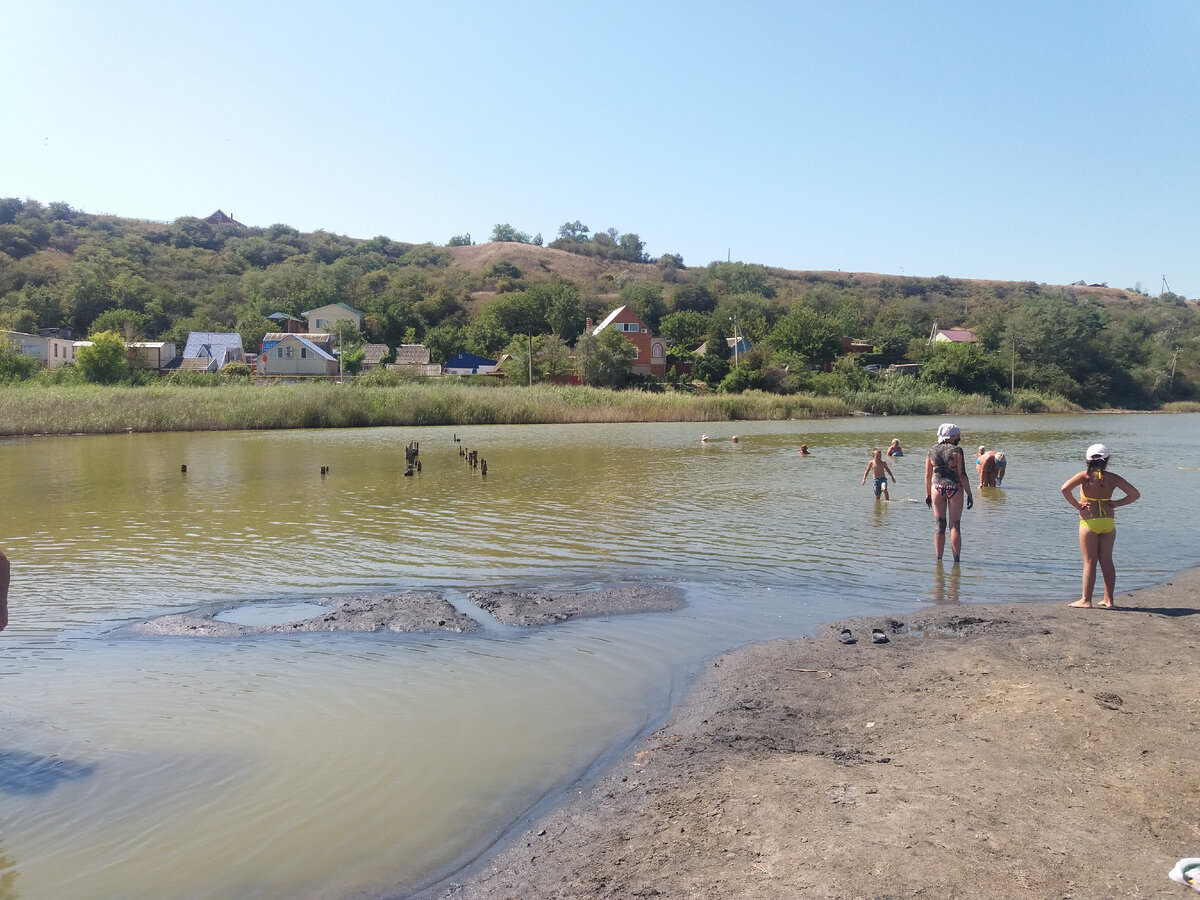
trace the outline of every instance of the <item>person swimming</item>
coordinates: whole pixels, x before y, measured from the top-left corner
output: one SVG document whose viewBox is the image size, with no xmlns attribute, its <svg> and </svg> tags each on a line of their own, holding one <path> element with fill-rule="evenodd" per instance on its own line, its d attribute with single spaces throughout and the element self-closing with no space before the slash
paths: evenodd
<svg viewBox="0 0 1200 900">
<path fill-rule="evenodd" d="M 1106 471 L 1111 455 L 1106 445 L 1097 443 L 1090 446 L 1085 453 L 1086 468 L 1063 484 L 1061 491 L 1065 499 L 1079 512 L 1079 542 L 1083 559 L 1082 592 L 1081 598 L 1067 605 L 1076 608 L 1091 608 L 1098 563 L 1103 576 L 1104 596 L 1099 605 L 1103 608 L 1114 608 L 1115 566 L 1111 557 L 1115 540 L 1115 519 L 1113 513 L 1114 508 L 1135 502 L 1140 496 L 1138 490 L 1122 477 Z M 1119 488 L 1125 496 L 1114 500 L 1113 491 Z M 1077 501 L 1073 493 L 1077 486 L 1081 492 Z"/>
<path fill-rule="evenodd" d="M 887 456 L 892 457 L 903 457 L 904 454 L 898 439 L 893 439 L 886 452 Z"/>
</svg>

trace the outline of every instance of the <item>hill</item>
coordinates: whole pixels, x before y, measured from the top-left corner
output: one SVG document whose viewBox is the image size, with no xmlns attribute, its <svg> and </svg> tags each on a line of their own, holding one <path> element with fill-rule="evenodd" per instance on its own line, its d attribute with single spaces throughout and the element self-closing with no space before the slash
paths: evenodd
<svg viewBox="0 0 1200 900">
<path fill-rule="evenodd" d="M 0 198 L 0 329 L 24 332 L 67 327 L 80 336 L 111 329 L 130 339 L 170 340 L 182 345 L 190 331 L 239 331 L 245 347 L 255 347 L 272 325 L 264 317 L 278 311 L 293 315 L 336 301 L 364 312 L 368 339 L 391 346 L 420 340 L 439 362 L 461 350 L 495 357 L 527 333 L 558 336 L 570 347 L 583 331 L 586 318 L 600 318 L 619 303 L 628 305 L 685 360 L 689 350 L 715 337 L 721 347 L 734 329 L 757 348 L 732 372 L 709 360 L 701 379 L 725 389 L 821 387 L 813 369 L 831 368 L 845 337 L 876 347 L 871 362 L 924 361 L 932 326 L 972 329 L 979 338 L 978 353 L 963 349 L 929 358 L 922 375 L 964 392 L 991 394 L 1017 384 L 1087 404 L 1144 406 L 1193 396 L 1200 368 L 1200 320 L 1195 302 L 1169 293 L 1157 298 L 1101 285 L 1046 285 L 1029 282 L 906 276 L 867 272 L 800 271 L 737 260 L 687 266 L 678 255 L 647 259 L 638 235 L 593 234 L 579 224 L 549 247 L 513 241 L 447 247 L 298 230 L 287 225 L 245 226 L 224 217 L 183 217 L 167 223 L 81 213 L 67 204 Z"/>
</svg>

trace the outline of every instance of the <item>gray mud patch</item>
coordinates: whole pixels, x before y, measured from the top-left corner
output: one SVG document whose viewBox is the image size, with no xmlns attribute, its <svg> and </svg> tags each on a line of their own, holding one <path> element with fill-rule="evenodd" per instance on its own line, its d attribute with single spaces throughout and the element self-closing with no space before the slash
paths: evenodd
<svg viewBox="0 0 1200 900">
<path fill-rule="evenodd" d="M 468 633 L 478 630 L 479 624 L 458 610 L 436 593 L 423 591 L 407 591 L 400 593 L 321 598 L 309 601 L 330 608 L 319 615 L 278 624 L 250 625 L 221 621 L 214 618 L 231 607 L 163 616 L 129 626 L 128 630 L 138 634 L 167 636 L 232 637 L 309 632 L 374 632 L 415 633 L 437 631 Z M 238 603 L 240 609 L 248 604 Z"/>
<path fill-rule="evenodd" d="M 553 593 L 518 590 L 481 590 L 468 592 L 468 598 L 504 625 L 536 626 L 565 621 L 578 617 L 672 610 L 686 607 L 681 591 L 671 586 L 620 585 L 589 592 L 567 593 Z"/>
</svg>

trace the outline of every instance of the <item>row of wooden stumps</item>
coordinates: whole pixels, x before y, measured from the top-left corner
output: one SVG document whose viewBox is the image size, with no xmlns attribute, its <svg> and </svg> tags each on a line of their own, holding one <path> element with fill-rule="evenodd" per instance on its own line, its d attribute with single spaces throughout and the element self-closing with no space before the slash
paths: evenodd
<svg viewBox="0 0 1200 900">
<path fill-rule="evenodd" d="M 459 450 L 459 454 L 466 462 L 469 468 L 473 470 L 478 469 L 483 476 L 487 476 L 488 468 L 486 459 L 480 458 L 477 450 L 469 450 L 464 447 L 460 446 Z M 455 435 L 455 440 L 457 443 L 459 439 Z"/>
<path fill-rule="evenodd" d="M 422 465 L 419 455 L 419 443 L 414 440 L 409 443 L 405 449 L 405 453 L 406 469 L 404 473 L 405 477 L 410 477 L 422 471 Z"/>
</svg>

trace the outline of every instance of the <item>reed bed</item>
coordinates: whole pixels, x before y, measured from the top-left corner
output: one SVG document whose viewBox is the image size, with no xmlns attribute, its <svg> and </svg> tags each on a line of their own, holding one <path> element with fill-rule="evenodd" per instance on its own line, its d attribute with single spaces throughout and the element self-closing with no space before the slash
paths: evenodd
<svg viewBox="0 0 1200 900">
<path fill-rule="evenodd" d="M 442 425 L 764 420 L 836 417 L 850 414 L 853 407 L 841 398 L 800 394 L 783 396 L 758 392 L 730 395 L 700 395 L 668 392 L 614 391 L 570 386 L 492 387 L 451 382 L 386 386 L 327 383 L 279 384 L 233 384 L 206 388 L 172 385 L 138 387 L 79 385 L 19 385 L 0 388 L 0 435 L 53 434 Z"/>
</svg>

